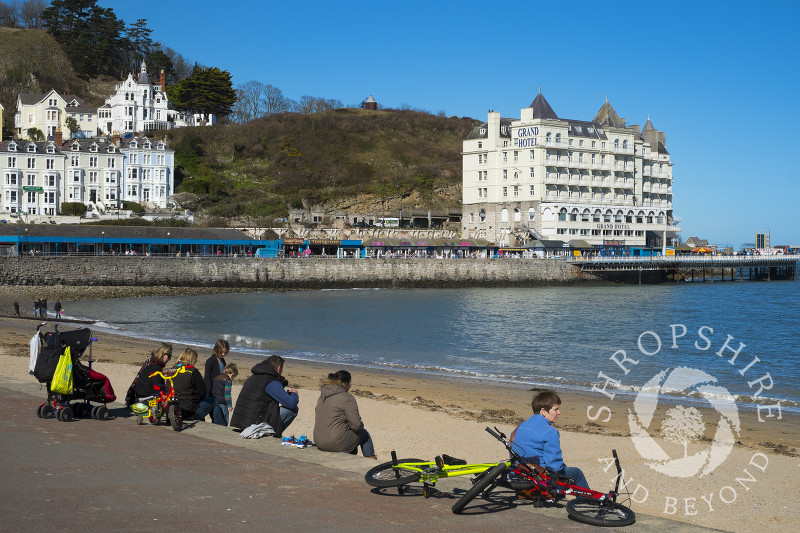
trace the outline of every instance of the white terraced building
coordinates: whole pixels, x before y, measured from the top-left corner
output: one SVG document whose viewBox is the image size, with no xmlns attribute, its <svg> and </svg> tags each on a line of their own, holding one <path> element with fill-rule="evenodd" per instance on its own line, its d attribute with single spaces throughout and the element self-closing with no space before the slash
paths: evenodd
<svg viewBox="0 0 800 533">
<path fill-rule="evenodd" d="M 502 246 L 518 246 L 534 239 L 544 240 L 581 241 L 593 246 L 612 245 L 661 247 L 665 234 L 669 245 L 679 230 L 673 220 L 673 192 L 672 165 L 665 141 L 665 133 L 655 129 L 649 118 L 641 130 L 638 125 L 627 126 L 607 100 L 591 122 L 559 118 L 540 92 L 528 108 L 522 108 L 520 119 L 503 119 L 498 112 L 489 111 L 487 122 L 475 128 L 463 143 L 463 202 L 462 233 L 465 238 L 482 238 Z"/>
</svg>

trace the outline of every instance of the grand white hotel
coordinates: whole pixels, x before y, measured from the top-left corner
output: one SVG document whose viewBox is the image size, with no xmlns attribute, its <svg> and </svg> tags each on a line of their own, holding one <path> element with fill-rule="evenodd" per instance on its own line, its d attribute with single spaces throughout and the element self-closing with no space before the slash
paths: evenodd
<svg viewBox="0 0 800 533">
<path fill-rule="evenodd" d="M 528 108 L 522 108 L 520 119 L 503 119 L 498 112 L 489 111 L 487 122 L 475 128 L 463 143 L 463 205 L 462 230 L 464 237 L 486 239 L 501 246 L 517 246 L 534 239 L 570 241 L 581 240 L 591 245 L 660 246 L 666 234 L 668 245 L 678 231 L 672 216 L 673 196 L 672 164 L 665 142 L 665 133 L 655 129 L 649 119 L 641 129 L 636 125 L 627 126 L 607 100 L 591 122 L 559 118 L 540 92 Z"/>
</svg>

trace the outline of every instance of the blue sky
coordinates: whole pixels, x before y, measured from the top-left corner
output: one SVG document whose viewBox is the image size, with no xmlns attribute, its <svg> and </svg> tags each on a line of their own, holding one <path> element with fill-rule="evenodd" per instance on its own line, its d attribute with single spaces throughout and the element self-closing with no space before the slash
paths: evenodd
<svg viewBox="0 0 800 533">
<path fill-rule="evenodd" d="M 100 0 L 99 4 L 111 8 L 128 24 L 145 17 L 155 39 L 180 52 L 186 59 L 230 71 L 235 86 L 254 79 L 280 88 L 287 97 L 297 99 L 305 95 L 341 100 L 346 105 L 357 105 L 372 93 L 382 107 L 408 107 L 484 120 L 490 108 L 512 119 L 535 98 L 541 84 L 543 93 L 559 117 L 590 121 L 608 97 L 618 114 L 632 124 L 643 124 L 649 116 L 655 127 L 664 132 L 674 165 L 674 212 L 681 219 L 682 237 L 702 236 L 717 244 L 737 246 L 753 241 L 756 230 L 770 230 L 773 244 L 800 244 L 800 202 L 798 80 L 800 65 L 796 35 L 800 6 L 797 2 L 518 2 L 510 4 L 479 2 L 278 2 L 242 0 L 228 4 L 206 0 L 191 2 L 117 2 Z"/>
</svg>

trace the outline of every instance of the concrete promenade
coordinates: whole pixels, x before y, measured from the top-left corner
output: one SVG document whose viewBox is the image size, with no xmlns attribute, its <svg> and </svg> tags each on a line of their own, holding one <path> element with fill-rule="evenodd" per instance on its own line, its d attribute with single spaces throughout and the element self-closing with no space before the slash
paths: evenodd
<svg viewBox="0 0 800 533">
<path fill-rule="evenodd" d="M 571 521 L 562 507 L 536 509 L 505 491 L 495 491 L 490 500 L 476 499 L 462 515 L 454 515 L 449 508 L 470 484 L 466 479 L 443 480 L 432 498 L 425 499 L 417 488 L 400 497 L 394 489 L 382 491 L 367 486 L 362 475 L 373 463 L 361 457 L 280 446 L 276 439 L 244 440 L 225 428 L 201 422 L 178 433 L 167 426 L 137 426 L 122 404 L 110 404 L 113 419 L 106 421 L 83 419 L 68 423 L 36 418 L 35 409 L 46 396 L 34 379 L 24 381 L 0 376 L 0 401 L 4 407 L 0 425 L 0 474 L 4 480 L 0 494 L 0 531 L 79 531 L 83 533 L 115 531 L 365 531 L 587 531 L 602 530 Z M 623 529 L 630 533 L 648 531 L 676 533 L 710 530 L 660 518 L 637 514 L 637 523 Z"/>
</svg>

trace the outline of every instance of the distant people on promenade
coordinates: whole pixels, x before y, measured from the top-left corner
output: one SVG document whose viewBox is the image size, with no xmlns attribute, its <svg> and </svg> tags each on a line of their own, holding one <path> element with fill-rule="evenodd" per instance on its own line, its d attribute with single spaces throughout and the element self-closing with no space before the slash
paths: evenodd
<svg viewBox="0 0 800 533">
<path fill-rule="evenodd" d="M 19 308 L 19 304 L 18 301 L 14 301 L 13 305 L 14 307 L 14 312 L 16 316 L 20 316 Z"/>
</svg>

